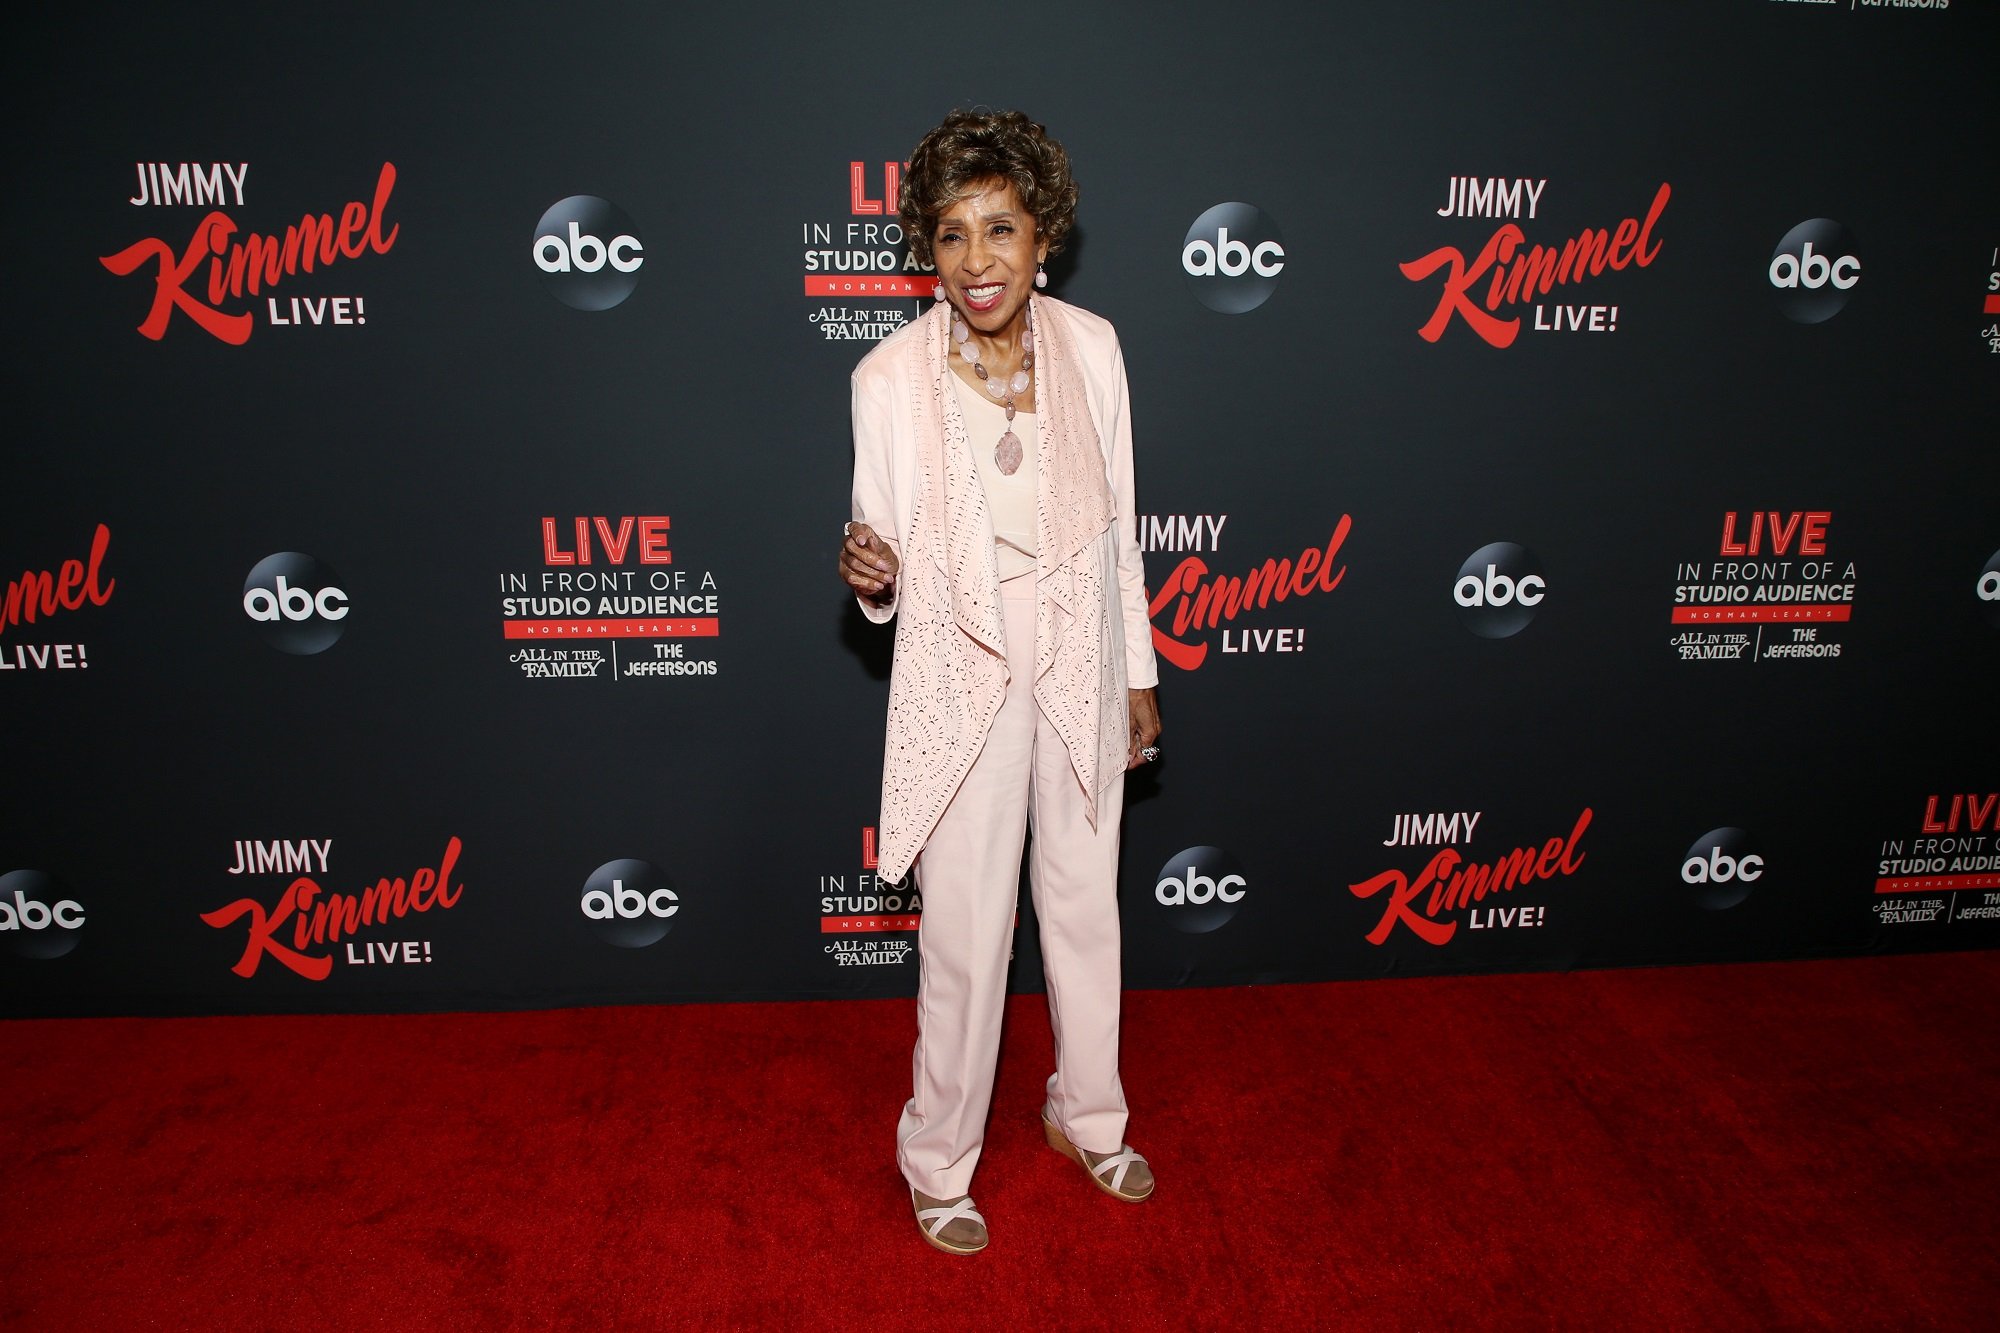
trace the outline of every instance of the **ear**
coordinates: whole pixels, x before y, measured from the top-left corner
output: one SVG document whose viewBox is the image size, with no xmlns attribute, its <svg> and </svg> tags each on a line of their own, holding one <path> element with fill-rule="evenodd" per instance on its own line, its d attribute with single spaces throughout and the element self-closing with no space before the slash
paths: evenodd
<svg viewBox="0 0 2000 1333">
<path fill-rule="evenodd" d="M 1037 264 L 1040 265 L 1046 261 L 1049 251 L 1049 245 L 1045 239 L 1041 239 L 1038 230 L 1038 236 L 1036 252 Z"/>
</svg>

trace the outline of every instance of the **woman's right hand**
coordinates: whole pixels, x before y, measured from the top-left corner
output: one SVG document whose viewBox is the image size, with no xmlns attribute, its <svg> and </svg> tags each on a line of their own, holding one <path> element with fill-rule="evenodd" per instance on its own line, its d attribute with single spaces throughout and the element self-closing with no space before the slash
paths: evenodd
<svg viewBox="0 0 2000 1333">
<path fill-rule="evenodd" d="M 857 521 L 848 523 L 839 563 L 841 578 L 860 595 L 875 601 L 884 600 L 889 594 L 899 570 L 899 561 L 894 549 L 867 524 Z"/>
</svg>

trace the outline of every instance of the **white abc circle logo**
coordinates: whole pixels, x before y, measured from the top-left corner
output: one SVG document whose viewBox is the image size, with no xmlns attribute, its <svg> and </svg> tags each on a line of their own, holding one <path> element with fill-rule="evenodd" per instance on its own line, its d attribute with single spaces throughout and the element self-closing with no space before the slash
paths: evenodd
<svg viewBox="0 0 2000 1333">
<path fill-rule="evenodd" d="M 1530 550 L 1512 542 L 1495 542 L 1477 549 L 1461 566 L 1453 586 L 1453 599 L 1461 609 L 1467 627 L 1481 637 L 1502 638 L 1518 633 L 1534 618 L 1549 589 L 1537 559 Z"/>
<path fill-rule="evenodd" d="M 624 858 L 602 864 L 587 878 L 580 901 L 581 913 L 605 941 L 622 948 L 645 948 L 667 935 L 680 908 L 680 897 L 659 867 L 640 860 Z"/>
<path fill-rule="evenodd" d="M 1194 846 L 1177 853 L 1162 866 L 1153 895 L 1160 906 L 1174 910 L 1168 920 L 1185 933 L 1206 933 L 1219 928 L 1233 917 L 1247 894 L 1248 880 L 1232 856 L 1217 847 Z"/>
<path fill-rule="evenodd" d="M 1726 826 L 1712 830 L 1696 840 L 1683 857 L 1680 872 L 1682 882 L 1696 888 L 1696 903 L 1710 910 L 1722 910 L 1737 905 L 1749 896 L 1752 887 L 1765 873 L 1765 858 L 1755 851 L 1750 835 L 1743 829 Z"/>
<path fill-rule="evenodd" d="M 1860 280 L 1862 265 L 1851 236 L 1840 223 L 1820 217 L 1802 222 L 1789 231 L 1774 250 L 1766 275 L 1778 296 L 1781 312 L 1800 323 L 1818 323 L 1830 319 L 1842 309 Z"/>
<path fill-rule="evenodd" d="M 1185 236 L 1181 259 L 1184 273 L 1191 291 L 1205 306 L 1222 313 L 1244 313 L 1264 303 L 1274 291 L 1286 263 L 1286 251 L 1276 222 L 1255 206 L 1237 201 L 1215 205 L 1198 217 Z"/>
<path fill-rule="evenodd" d="M 1455 600 L 1463 607 L 1504 606 L 1514 602 L 1525 607 L 1538 606 L 1546 592 L 1546 581 L 1537 575 L 1527 575 L 1517 579 L 1498 573 L 1495 563 L 1487 562 L 1483 575 L 1469 574 L 1460 579 L 1454 589 Z"/>
<path fill-rule="evenodd" d="M 46 960 L 65 956 L 77 946 L 87 916 L 84 907 L 55 879 L 41 871 L 23 869 L 0 875 L 0 937 L 10 952 L 24 958 Z"/>
<path fill-rule="evenodd" d="M 537 224 L 531 254 L 553 296 L 574 308 L 598 312 L 619 305 L 635 291 L 644 261 L 644 247 L 630 218 L 616 205 L 597 196 L 580 195 L 563 198 L 549 208 Z"/>
<path fill-rule="evenodd" d="M 1985 604 L 1985 610 L 1989 623 L 2000 629 L 2000 551 L 1996 551 L 1986 563 L 1975 586 L 1975 593 L 1978 599 Z"/>
<path fill-rule="evenodd" d="M 340 638 L 352 606 L 333 569 L 308 554 L 289 551 L 275 553 L 260 560 L 246 578 L 241 602 L 246 616 L 261 627 L 268 642 L 280 650 L 297 655 L 311 655 L 325 650 Z"/>
<path fill-rule="evenodd" d="M 1226 874 L 1219 879 L 1209 878 L 1197 868 L 1191 868 L 1181 874 L 1162 879 L 1156 886 L 1156 896 L 1163 905 L 1204 904 L 1213 901 L 1232 903 L 1240 901 L 1247 881 L 1242 875 Z"/>
</svg>

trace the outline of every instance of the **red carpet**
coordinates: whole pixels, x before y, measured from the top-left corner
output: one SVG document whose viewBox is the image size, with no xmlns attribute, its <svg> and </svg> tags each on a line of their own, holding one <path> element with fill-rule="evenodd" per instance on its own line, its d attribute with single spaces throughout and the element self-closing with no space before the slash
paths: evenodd
<svg viewBox="0 0 2000 1333">
<path fill-rule="evenodd" d="M 4 1203 L 0 1203 L 0 1325 L 28 1328 L 1280 1328 L 1298 1326 L 1990 1327 L 2000 1304 L 2000 952 L 1826 962 L 1131 994 L 1125 1064 L 1135 1140 L 1162 1177 L 1156 1199 L 1135 1207 L 1104 1197 L 1040 1141 L 1037 1112 L 1050 1039 L 1039 996 L 1013 1002 L 993 1123 L 976 1191 L 995 1235 L 985 1255 L 953 1259 L 921 1244 L 890 1161 L 891 1132 L 908 1077 L 910 1002 L 661 1007 L 489 1015 L 11 1022 L 4 1034 Z"/>
</svg>

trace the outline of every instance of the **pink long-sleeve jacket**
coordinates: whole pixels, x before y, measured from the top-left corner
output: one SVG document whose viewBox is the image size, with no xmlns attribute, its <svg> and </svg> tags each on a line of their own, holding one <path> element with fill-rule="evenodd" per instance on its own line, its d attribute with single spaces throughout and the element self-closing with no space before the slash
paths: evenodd
<svg viewBox="0 0 2000 1333">
<path fill-rule="evenodd" d="M 867 523 L 896 550 L 901 570 L 887 601 L 859 600 L 865 615 L 879 623 L 898 616 L 885 751 L 878 871 L 892 881 L 906 873 L 978 751 L 1006 689 L 1007 670 L 992 526 L 948 368 L 949 308 L 941 304 L 886 339 L 859 364 L 851 379 L 855 462 L 851 517 Z M 1078 793 L 1095 819 L 1095 795 L 1122 774 L 1128 745 L 1127 690 L 1157 684 L 1134 502 L 1132 443 L 1122 351 L 1107 320 L 1039 294 L 1033 298 L 1039 444 L 1036 698 L 1069 749 Z"/>
</svg>

